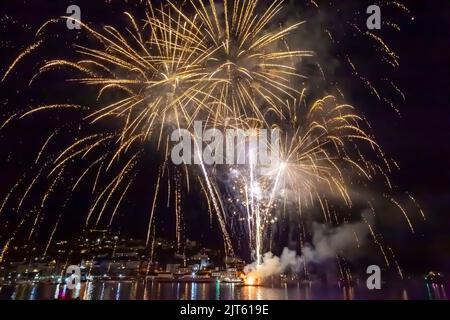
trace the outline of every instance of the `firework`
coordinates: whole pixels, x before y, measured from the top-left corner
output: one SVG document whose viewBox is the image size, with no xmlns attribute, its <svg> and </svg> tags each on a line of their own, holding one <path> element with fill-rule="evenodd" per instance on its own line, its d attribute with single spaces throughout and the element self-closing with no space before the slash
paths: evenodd
<svg viewBox="0 0 450 320">
<path fill-rule="evenodd" d="M 64 130 L 60 128 L 47 137 L 35 160 L 36 173 L 19 199 L 16 210 L 20 211 L 38 181 L 47 179 L 53 182 L 43 195 L 38 209 L 34 214 L 29 240 L 38 228 L 48 199 L 65 177 L 70 175 L 69 196 L 90 176 L 96 177 L 92 186 L 93 201 L 86 216 L 84 226 L 97 225 L 104 223 L 106 213 L 110 213 L 107 225 L 111 226 L 124 199 L 138 175 L 145 154 L 150 149 L 159 166 L 154 188 L 150 196 L 151 208 L 147 222 L 146 244 L 153 249 L 156 211 L 162 191 L 163 179 L 167 179 L 167 208 L 171 203 L 175 212 L 177 251 L 182 252 L 184 235 L 182 212 L 183 192 L 189 192 L 193 182 L 203 191 L 211 215 L 216 217 L 223 235 L 226 254 L 233 254 L 233 221 L 238 219 L 240 228 L 248 234 L 248 244 L 255 252 L 256 263 L 260 265 L 269 226 L 284 216 L 275 214 L 282 208 L 285 216 L 288 212 L 301 213 L 308 208 L 320 206 L 325 222 L 338 225 L 347 221 L 329 207 L 330 198 L 341 201 L 348 207 L 353 206 L 349 184 L 368 184 L 379 172 L 389 183 L 388 172 L 391 166 L 374 139 L 363 126 L 367 123 L 352 106 L 337 103 L 337 98 L 328 95 L 306 107 L 305 91 L 301 83 L 308 80 L 299 66 L 304 59 L 316 58 L 313 51 L 289 46 L 287 39 L 302 27 L 303 21 L 286 24 L 280 22 L 284 1 L 276 0 L 266 7 L 258 0 L 231 0 L 215 1 L 191 0 L 180 4 L 169 2 L 158 7 L 146 2 L 143 21 L 125 11 L 128 24 L 123 32 L 120 27 L 106 26 L 100 31 L 78 20 L 86 33 L 95 40 L 95 45 L 74 44 L 73 53 L 79 58 L 72 60 L 61 58 L 43 61 L 28 85 L 33 85 L 42 75 L 55 69 L 63 69 L 69 71 L 68 84 L 81 84 L 96 90 L 92 105 L 66 104 L 39 105 L 9 116 L 0 128 L 17 119 L 23 119 L 42 112 L 81 112 L 82 118 L 71 142 L 56 153 L 47 153 L 47 148 Z M 275 165 L 262 173 L 251 149 L 247 156 L 249 161 L 244 167 L 207 166 L 202 162 L 196 167 L 176 167 L 169 162 L 170 145 L 167 133 L 175 129 L 191 129 L 196 120 L 202 120 L 207 127 L 224 129 L 229 127 L 251 130 L 277 127 L 282 133 Z M 2 77 L 2 83 L 22 59 L 44 44 L 47 31 L 52 25 L 68 19 L 64 17 L 47 21 L 36 33 L 39 40 L 19 54 Z M 378 43 L 391 64 L 398 65 L 398 57 L 380 38 L 370 33 L 365 36 Z M 230 200 L 224 195 L 218 174 L 221 170 L 230 176 L 227 187 L 233 190 Z M 13 186 L 5 197 L 0 210 L 0 215 L 11 201 L 11 197 L 28 177 L 23 177 Z M 366 160 L 367 148 L 375 153 L 382 165 Z M 47 251 L 62 217 L 60 213 L 43 254 Z M 385 251 L 371 224 L 366 222 L 374 239 L 386 256 Z M 364 76 L 359 76 L 377 97 L 381 98 L 376 88 Z M 391 202 L 400 208 L 412 230 L 413 226 L 405 210 L 393 198 Z M 4 246 L 0 257 L 0 262 L 15 236 L 16 231 Z M 359 75 L 350 57 L 346 54 L 345 59 L 352 68 L 354 74 Z M 29 214 L 17 225 L 16 232 L 23 225 Z M 390 81 L 391 87 L 402 93 L 396 85 Z M 240 202 L 232 204 L 238 211 L 228 206 L 228 202 Z"/>
<path fill-rule="evenodd" d="M 261 249 L 266 226 L 277 221 L 278 217 L 273 215 L 279 205 L 286 209 L 286 202 L 296 203 L 296 209 L 289 211 L 298 211 L 300 215 L 305 208 L 321 205 L 324 222 L 338 224 L 342 223 L 336 214 L 332 216 L 327 204 L 329 198 L 338 199 L 348 206 L 352 207 L 352 200 L 348 190 L 350 182 L 356 183 L 358 177 L 366 181 L 370 181 L 374 173 L 372 164 L 361 158 L 357 148 L 359 144 L 363 143 L 378 151 L 378 144 L 361 128 L 362 119 L 355 112 L 354 108 L 348 105 L 337 105 L 334 97 L 330 96 L 316 102 L 308 108 L 295 107 L 293 113 L 283 124 L 282 133 L 277 150 L 272 150 L 274 162 L 267 168 L 259 166 L 254 158 L 257 150 L 250 150 L 248 154 L 249 161 L 247 166 L 230 169 L 230 182 L 238 187 L 232 198 L 237 199 L 244 210 L 248 224 L 250 245 L 255 248 L 257 263 L 261 262 L 262 253 Z"/>
</svg>

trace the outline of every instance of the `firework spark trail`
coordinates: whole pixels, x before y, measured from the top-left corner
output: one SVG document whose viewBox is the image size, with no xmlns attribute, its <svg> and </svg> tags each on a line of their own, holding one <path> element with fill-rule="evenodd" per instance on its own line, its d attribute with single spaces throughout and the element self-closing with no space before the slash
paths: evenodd
<svg viewBox="0 0 450 320">
<path fill-rule="evenodd" d="M 276 197 L 276 193 L 278 190 L 280 180 L 282 173 L 282 172 L 286 167 L 286 163 L 282 162 L 284 163 L 281 163 L 279 168 L 278 168 L 273 187 L 271 193 L 270 191 L 270 196 L 269 198 L 267 211 L 271 208 L 274 201 Z M 268 212 L 266 212 L 267 215 Z"/>
<path fill-rule="evenodd" d="M 410 218 L 404 208 L 400 205 L 398 201 L 391 197 L 390 200 L 393 203 L 397 206 L 402 213 L 404 217 L 407 222 L 410 229 L 413 234 L 415 233 L 415 231 Z"/>
<path fill-rule="evenodd" d="M 384 249 L 382 244 L 378 239 L 377 235 L 376 235 L 374 230 L 372 226 L 368 220 L 363 215 L 362 218 L 364 222 L 365 222 L 368 228 L 373 239 L 375 244 L 377 244 L 383 256 L 387 267 L 391 266 L 390 265 L 387 255 Z M 371 207 L 372 213 L 375 217 L 375 212 L 373 208 L 369 202 L 369 206 Z"/>
<path fill-rule="evenodd" d="M 25 173 L 20 179 L 18 179 L 16 183 L 11 187 L 6 195 L 3 200 L 2 205 L 0 208 L 0 216 L 1 216 L 6 205 L 11 196 L 14 192 L 21 184 L 26 175 Z"/>
<path fill-rule="evenodd" d="M 109 220 L 108 226 L 111 227 L 111 226 L 119 208 L 124 198 L 127 194 L 128 190 L 132 184 L 137 174 L 135 174 L 130 180 L 124 189 L 118 201 L 117 202 L 115 207 L 111 215 L 110 222 Z"/>
<path fill-rule="evenodd" d="M 427 218 L 423 210 L 419 204 L 418 204 L 416 200 L 412 195 L 407 192 L 406 193 L 407 195 L 417 208 L 418 208 L 423 220 L 426 221 L 427 219 Z"/>
<path fill-rule="evenodd" d="M 182 248 L 182 242 L 183 238 L 182 233 L 183 229 L 182 227 L 182 223 L 181 214 L 182 216 L 181 207 L 181 188 L 179 179 L 178 174 L 175 180 L 175 191 L 174 189 L 175 196 L 174 194 L 175 200 L 175 226 L 176 236 L 177 248 L 177 252 L 180 253 Z"/>
<path fill-rule="evenodd" d="M 61 206 L 60 214 L 59 214 L 54 227 L 51 232 L 48 240 L 42 255 L 43 258 L 45 258 L 47 254 L 49 248 L 51 244 L 55 234 L 57 230 L 64 212 L 67 205 L 70 200 L 70 197 L 68 197 L 62 207 Z"/>
<path fill-rule="evenodd" d="M 229 236 L 226 224 L 223 218 L 222 213 L 221 206 L 219 206 L 214 187 L 213 187 L 206 168 L 204 164 L 203 159 L 200 149 L 201 148 L 197 148 L 198 152 L 197 155 L 200 160 L 200 165 L 203 176 L 205 180 L 210 199 L 212 200 L 213 206 L 216 212 L 216 217 L 217 217 L 223 234 L 225 247 L 225 253 L 233 255 L 234 252 L 231 240 Z M 194 143 L 198 143 L 195 141 L 198 140 L 194 138 Z"/>
<path fill-rule="evenodd" d="M 262 191 L 259 190 L 259 185 L 256 185 L 255 177 L 255 173 L 256 159 L 254 159 L 254 155 L 251 149 L 249 157 L 250 179 L 250 187 L 249 185 L 251 203 L 250 205 L 252 212 L 252 219 L 254 219 L 254 224 L 255 224 L 254 228 L 256 245 L 255 244 L 256 256 L 256 261 L 257 265 L 261 265 L 262 251 L 261 234 L 263 230 L 261 223 L 261 214 L 260 207 L 258 199 L 254 198 L 261 196 L 258 194 Z"/>
<path fill-rule="evenodd" d="M 154 213 L 156 208 L 156 204 L 160 186 L 160 182 L 163 172 L 160 171 L 158 174 L 155 189 L 154 194 L 149 221 L 147 230 L 146 243 L 147 247 L 149 245 L 151 228 L 153 221 Z"/>
<path fill-rule="evenodd" d="M 388 66 L 387 70 L 393 70 L 399 66 L 399 58 L 393 49 L 393 44 L 388 43 L 387 39 L 382 38 L 380 33 L 376 31 L 369 31 L 354 22 L 358 20 L 360 12 L 356 7 L 347 4 L 341 5 L 342 1 L 310 1 L 309 4 L 313 6 L 318 15 L 326 18 L 317 29 L 321 29 L 324 38 L 328 38 L 333 45 L 337 50 L 336 55 L 338 58 L 347 63 L 351 70 L 352 75 L 366 85 L 370 92 L 381 101 L 392 107 L 400 115 L 399 109 L 393 102 L 383 96 L 393 88 L 395 94 L 400 94 L 404 100 L 405 96 L 401 91 L 396 84 L 389 80 L 392 84 L 392 88 L 386 88 L 385 92 L 381 91 L 382 82 L 386 81 L 385 77 L 375 78 L 382 72 L 368 74 L 363 71 L 364 67 L 356 66 L 351 60 L 357 61 L 356 57 L 352 51 L 352 46 L 338 45 L 337 44 L 354 40 L 359 41 L 365 41 L 369 46 L 373 47 L 378 58 L 373 62 Z M 384 7 L 392 7 L 403 13 L 410 14 L 410 12 L 406 6 L 398 2 L 392 1 L 375 1 L 374 4 Z M 397 32 L 400 28 L 396 20 L 391 21 L 391 17 L 386 15 L 383 21 L 383 26 L 387 26 Z M 342 88 L 339 87 L 338 83 L 340 79 L 336 79 L 335 88 L 340 95 L 344 97 Z M 320 61 L 319 68 L 328 71 L 326 68 L 328 61 Z M 325 72 L 324 76 L 334 79 L 334 70 L 330 72 Z M 319 56 L 322 54 L 317 52 Z M 304 9 L 307 10 L 308 6 Z"/>
<path fill-rule="evenodd" d="M 19 55 L 12 63 L 6 71 L 3 76 L 1 80 L 1 82 L 5 82 L 4 81 L 17 64 L 26 56 L 28 55 L 42 45 L 43 42 L 44 41 L 40 40 L 35 43 L 26 48 L 26 49 L 19 54 Z"/>
<path fill-rule="evenodd" d="M 28 236 L 28 241 L 30 241 L 33 235 L 38 224 L 39 218 L 43 215 L 43 211 L 46 203 L 48 199 L 52 192 L 54 192 L 56 186 L 60 181 L 61 177 L 63 173 L 63 170 L 61 170 L 58 175 L 53 181 L 47 191 L 42 198 L 42 199 L 37 212 L 36 217 L 32 225 L 30 232 Z"/>
</svg>

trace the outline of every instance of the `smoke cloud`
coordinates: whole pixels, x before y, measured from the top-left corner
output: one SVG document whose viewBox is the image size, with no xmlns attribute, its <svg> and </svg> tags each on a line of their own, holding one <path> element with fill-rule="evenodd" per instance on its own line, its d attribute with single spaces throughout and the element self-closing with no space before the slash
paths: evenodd
<svg viewBox="0 0 450 320">
<path fill-rule="evenodd" d="M 331 227 L 328 225 L 313 223 L 313 236 L 312 243 L 305 245 L 302 249 L 302 256 L 306 263 L 321 263 L 329 259 L 335 258 L 338 253 L 342 255 L 345 251 L 347 257 L 351 257 L 359 247 L 363 245 L 370 231 L 364 222 L 356 222 L 354 223 L 349 223 L 336 227 Z"/>
<path fill-rule="evenodd" d="M 268 277 L 272 275 L 280 274 L 288 270 L 290 270 L 294 272 L 298 271 L 302 263 L 302 257 L 298 256 L 296 252 L 287 248 L 284 248 L 280 257 L 275 256 L 270 252 L 264 253 L 262 264 L 258 266 L 255 262 L 245 267 L 244 271 L 248 276 L 258 278 L 264 278 Z"/>
<path fill-rule="evenodd" d="M 280 257 L 274 255 L 270 252 L 265 253 L 262 260 L 262 264 L 258 266 L 255 262 L 246 266 L 244 270 L 247 276 L 260 279 L 290 271 L 296 273 L 301 270 L 304 266 L 311 263 L 320 264 L 335 258 L 337 254 L 350 258 L 356 253 L 357 249 L 363 245 L 368 237 L 370 231 L 367 226 L 362 220 L 354 223 L 348 223 L 335 227 L 330 226 L 325 224 L 313 223 L 313 233 L 312 242 L 304 246 L 301 250 L 301 255 L 298 255 L 296 251 L 284 248 Z M 363 217 L 368 221 L 372 220 L 369 214 L 363 213 Z"/>
</svg>

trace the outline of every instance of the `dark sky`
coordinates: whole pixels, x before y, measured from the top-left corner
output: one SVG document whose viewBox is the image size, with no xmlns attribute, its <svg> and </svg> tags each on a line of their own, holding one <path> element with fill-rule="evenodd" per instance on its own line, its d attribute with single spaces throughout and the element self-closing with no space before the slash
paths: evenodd
<svg viewBox="0 0 450 320">
<path fill-rule="evenodd" d="M 394 41 L 401 59 L 400 67 L 394 78 L 404 90 L 408 99 L 399 107 L 403 117 L 397 118 L 385 110 L 378 110 L 372 115 L 372 110 L 368 110 L 376 134 L 388 154 L 392 155 L 399 163 L 402 170 L 395 175 L 395 180 L 404 190 L 408 190 L 416 196 L 430 218 L 420 229 L 422 233 L 405 241 L 408 254 L 405 253 L 405 259 L 431 261 L 448 269 L 450 265 L 450 239 L 449 235 L 450 225 L 449 211 L 450 207 L 450 112 L 450 83 L 449 79 L 450 63 L 450 1 L 411 1 L 410 7 L 415 21 L 402 29 L 401 36 Z"/>
<path fill-rule="evenodd" d="M 394 158 L 402 169 L 394 175 L 393 179 L 399 190 L 407 191 L 414 195 L 429 217 L 428 222 L 418 224 L 416 235 L 410 235 L 402 231 L 394 245 L 401 250 L 401 259 L 408 265 L 418 264 L 447 269 L 450 265 L 450 153 L 449 145 L 450 131 L 450 82 L 449 78 L 450 64 L 450 2 L 446 0 L 419 0 L 405 2 L 411 11 L 410 15 L 395 16 L 401 27 L 401 33 L 386 32 L 382 35 L 400 56 L 400 67 L 393 72 L 389 72 L 389 78 L 397 83 L 406 95 L 406 100 L 397 103 L 401 116 L 385 104 L 380 103 L 368 95 L 366 89 L 351 80 L 342 82 L 345 89 L 351 91 L 349 102 L 362 110 L 371 123 L 374 133 L 387 155 Z M 19 51 L 33 41 L 33 31 L 49 18 L 64 14 L 68 3 L 81 5 L 84 19 L 99 26 L 123 21 L 121 13 L 125 8 L 134 13 L 135 8 L 125 4 L 107 6 L 101 1 L 2 1 L 0 5 L 0 68 L 3 72 Z M 0 170 L 1 175 L 0 190 L 3 196 L 30 164 L 30 159 L 35 157 L 37 148 L 56 124 L 69 119 L 51 117 L 32 122 L 25 121 L 1 132 L 0 143 L 2 160 Z M 33 74 L 39 60 L 30 58 L 17 68 L 6 82 L 0 85 L 2 119 L 6 119 L 16 107 L 67 99 L 68 93 L 61 82 L 65 75 L 53 76 L 49 81 L 30 88 L 24 86 Z M 370 56 L 366 42 L 356 41 L 346 45 L 351 52 L 355 52 L 355 59 L 363 62 L 363 67 L 372 78 L 381 78 L 384 70 L 378 69 Z M 61 34 L 61 38 L 50 41 L 50 45 L 37 54 L 42 57 L 68 54 L 68 45 L 79 35 L 75 32 Z M 142 223 L 130 222 L 148 208 L 149 200 L 145 206 L 129 199 L 129 218 L 123 223 L 136 231 L 137 237 L 142 237 L 144 232 Z M 85 200 L 81 199 L 70 203 L 68 223 L 78 224 L 77 213 L 86 209 Z M 337 81 L 349 73 L 338 64 L 334 70 Z M 363 12 L 370 2 L 358 1 L 351 4 Z M 80 99 L 86 99 L 93 93 L 80 88 Z M 135 197 L 139 197 L 148 185 L 143 184 L 135 190 Z M 187 206 L 192 218 L 197 223 L 199 213 Z M 14 228 L 5 224 L 2 236 L 10 234 Z M 49 209 L 55 222 L 58 203 Z M 342 46 L 330 49 L 330 56 L 343 50 Z M 337 0 L 343 8 L 342 15 L 348 14 L 348 6 Z M 209 230 L 207 219 L 198 224 Z M 386 228 L 385 233 L 396 233 L 395 229 Z M 201 239 L 210 237 L 201 233 Z M 338 13 L 332 19 L 339 19 Z M 18 223 L 21 219 L 12 219 Z"/>
</svg>

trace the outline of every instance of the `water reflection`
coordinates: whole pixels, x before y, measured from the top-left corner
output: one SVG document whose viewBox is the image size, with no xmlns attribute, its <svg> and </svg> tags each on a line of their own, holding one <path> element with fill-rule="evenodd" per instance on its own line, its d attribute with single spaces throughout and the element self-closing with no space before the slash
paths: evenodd
<svg viewBox="0 0 450 320">
<path fill-rule="evenodd" d="M 428 296 L 429 301 L 430 300 L 447 300 L 447 297 L 445 289 L 443 285 L 441 284 L 432 284 L 428 283 L 426 284 Z"/>
<path fill-rule="evenodd" d="M 439 300 L 448 299 L 447 288 L 442 284 L 425 283 L 419 280 L 394 284 L 381 290 L 370 291 L 362 287 L 330 287 L 314 283 L 291 285 L 284 284 L 276 286 L 242 286 L 234 284 L 227 284 L 218 282 L 206 283 L 165 283 L 145 280 L 137 281 L 115 281 L 89 282 L 78 285 L 76 289 L 70 290 L 64 285 L 56 285 L 48 283 L 23 283 L 11 286 L 0 287 L 0 299 L 27 300 L 52 299 L 112 300 L 217 300 L 293 300 L 334 299 L 349 300 L 360 299 L 435 299 Z"/>
</svg>

